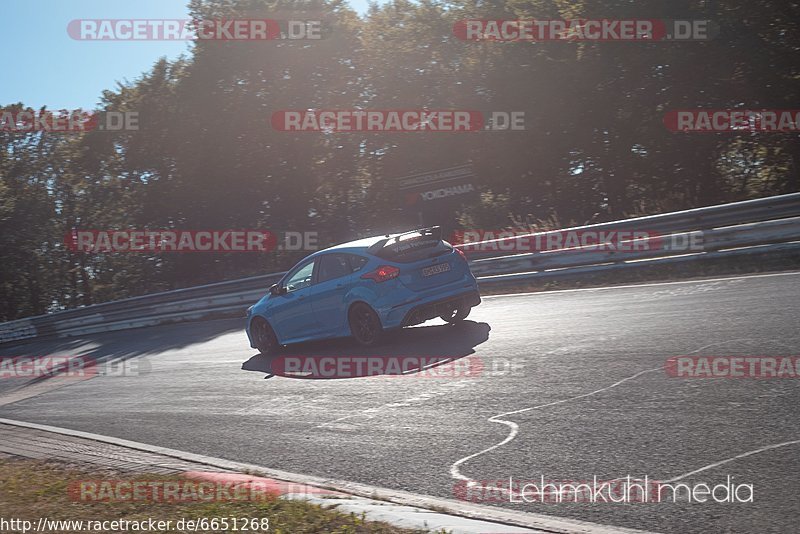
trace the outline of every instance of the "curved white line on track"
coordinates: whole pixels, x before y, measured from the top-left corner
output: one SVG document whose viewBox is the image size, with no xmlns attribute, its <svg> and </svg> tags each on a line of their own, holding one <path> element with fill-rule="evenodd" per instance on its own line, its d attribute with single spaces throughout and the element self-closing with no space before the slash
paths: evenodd
<svg viewBox="0 0 800 534">
<path fill-rule="evenodd" d="M 511 428 L 511 431 L 504 440 L 483 450 L 460 459 L 451 465 L 450 470 L 451 478 L 466 481 L 468 486 L 475 486 L 477 482 L 461 473 L 460 466 L 472 459 L 481 456 L 514 440 L 519 431 L 519 425 L 511 421 L 499 418 L 569 402 L 580 399 L 590 397 L 609 390 L 645 374 L 664 369 L 663 366 L 642 371 L 618 381 L 606 387 L 584 394 L 544 404 L 498 414 L 487 419 L 491 422 L 503 424 Z M 776 444 L 769 445 L 728 458 L 705 466 L 662 482 L 666 484 L 673 483 L 695 474 L 753 455 L 787 446 L 800 444 L 800 439 Z M 743 341 L 755 341 L 750 338 L 740 338 L 708 344 L 685 354 L 694 354 L 712 346 Z M 490 486 L 491 489 L 512 493 L 511 491 L 500 487 Z M 619 481 L 624 479 L 615 479 L 609 482 Z"/>
<path fill-rule="evenodd" d="M 472 483 L 476 482 L 475 481 L 461 474 L 459 467 L 466 462 L 500 447 L 513 440 L 518 433 L 518 425 L 512 421 L 505 420 L 500 418 L 505 416 L 517 414 L 565 403 L 595 395 L 607 391 L 635 378 L 647 373 L 663 370 L 663 366 L 642 371 L 628 377 L 622 379 L 609 386 L 587 393 L 568 398 L 518 410 L 502 413 L 489 418 L 488 421 L 507 425 L 512 429 L 509 435 L 502 441 L 488 448 L 463 458 L 457 461 L 451 466 L 450 471 L 452 477 Z"/>
</svg>

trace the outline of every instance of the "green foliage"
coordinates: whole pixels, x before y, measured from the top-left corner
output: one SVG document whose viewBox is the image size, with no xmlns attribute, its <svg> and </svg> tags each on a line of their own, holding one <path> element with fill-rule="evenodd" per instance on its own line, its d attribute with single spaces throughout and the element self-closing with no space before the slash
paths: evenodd
<svg viewBox="0 0 800 534">
<path fill-rule="evenodd" d="M 675 134 L 663 127 L 664 112 L 680 109 L 795 108 L 800 96 L 800 7 L 772 0 L 663 1 L 461 0 L 399 0 L 372 7 L 362 19 L 339 0 L 191 0 L 192 18 L 271 17 L 275 12 L 323 21 L 324 40 L 255 42 L 198 41 L 186 56 L 174 61 L 160 60 L 136 81 L 102 93 L 106 110 L 139 112 L 140 130 L 117 135 L 100 131 L 77 135 L 0 133 L 0 251 L 0 319 L 6 320 L 63 308 L 284 269 L 297 259 L 297 254 L 76 254 L 64 249 L 62 235 L 74 228 L 99 229 L 262 229 L 318 232 L 323 245 L 378 232 L 406 229 L 418 223 L 417 214 L 406 209 L 392 182 L 396 177 L 473 161 L 481 196 L 465 207 L 442 208 L 435 222 L 491 229 L 594 222 L 797 191 L 800 169 L 800 141 L 795 134 Z M 710 19 L 721 25 L 721 34 L 709 42 L 595 43 L 556 42 L 536 43 L 463 42 L 452 35 L 454 22 L 466 18 L 589 18 Z M 272 130 L 269 119 L 275 110 L 306 109 L 454 109 L 525 112 L 526 131 L 458 133 L 289 133 Z"/>
</svg>

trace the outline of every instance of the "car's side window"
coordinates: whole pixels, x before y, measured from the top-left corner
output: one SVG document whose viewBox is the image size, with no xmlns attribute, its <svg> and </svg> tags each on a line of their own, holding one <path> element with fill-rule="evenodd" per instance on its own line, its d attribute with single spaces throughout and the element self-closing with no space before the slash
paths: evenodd
<svg viewBox="0 0 800 534">
<path fill-rule="evenodd" d="M 319 258 L 319 268 L 317 277 L 317 281 L 321 283 L 326 281 L 331 280 L 345 276 L 352 272 L 346 254 L 333 253 L 324 255 Z"/>
<path fill-rule="evenodd" d="M 314 268 L 316 262 L 313 260 L 300 267 L 296 272 L 291 275 L 285 283 L 286 290 L 289 292 L 307 287 L 312 284 L 312 280 Z"/>
<path fill-rule="evenodd" d="M 356 272 L 362 269 L 366 265 L 369 260 L 365 257 L 353 254 L 347 254 L 346 256 L 348 257 L 350 268 L 350 272 Z"/>
</svg>

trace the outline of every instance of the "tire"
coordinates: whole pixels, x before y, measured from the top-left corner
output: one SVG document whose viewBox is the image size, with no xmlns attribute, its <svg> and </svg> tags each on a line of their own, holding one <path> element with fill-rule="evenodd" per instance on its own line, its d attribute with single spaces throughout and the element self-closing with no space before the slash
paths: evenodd
<svg viewBox="0 0 800 534">
<path fill-rule="evenodd" d="M 449 314 L 443 314 L 439 317 L 443 320 L 449 323 L 454 324 L 458 323 L 464 320 L 469 314 L 471 310 L 471 307 L 465 306 L 460 306 L 462 307 L 453 308 Z"/>
<path fill-rule="evenodd" d="M 254 343 L 261 354 L 265 356 L 269 356 L 275 353 L 278 348 L 278 341 L 273 329 L 266 320 L 260 317 L 255 317 L 251 323 L 251 333 Z"/>
<path fill-rule="evenodd" d="M 383 334 L 383 329 L 379 318 L 369 305 L 363 303 L 356 303 L 350 309 L 348 315 L 348 319 L 352 337 L 362 346 L 374 346 L 378 344 Z"/>
</svg>

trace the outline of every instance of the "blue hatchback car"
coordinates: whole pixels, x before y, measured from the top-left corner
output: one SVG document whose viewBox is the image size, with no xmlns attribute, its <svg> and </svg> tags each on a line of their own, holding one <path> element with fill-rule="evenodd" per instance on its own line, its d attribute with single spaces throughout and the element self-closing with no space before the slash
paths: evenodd
<svg viewBox="0 0 800 534">
<path fill-rule="evenodd" d="M 351 336 L 362 345 L 371 346 L 378 343 L 384 331 L 422 323 L 437 316 L 453 324 L 466 318 L 472 308 L 481 302 L 476 279 L 471 273 L 464 254 L 441 239 L 441 228 L 433 227 L 400 234 L 369 238 L 342 244 L 311 254 L 296 265 L 255 304 L 247 311 L 247 333 L 251 346 L 264 354 L 271 354 L 281 345 L 319 339 Z"/>
</svg>

